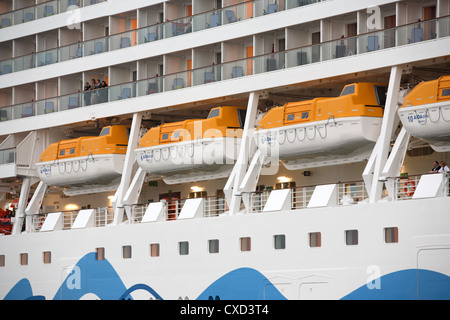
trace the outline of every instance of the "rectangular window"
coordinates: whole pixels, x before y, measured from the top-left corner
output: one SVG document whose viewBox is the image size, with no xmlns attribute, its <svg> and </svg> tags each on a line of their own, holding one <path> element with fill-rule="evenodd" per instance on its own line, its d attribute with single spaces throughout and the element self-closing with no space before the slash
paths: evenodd
<svg viewBox="0 0 450 320">
<path fill-rule="evenodd" d="M 346 232 L 345 230 L 346 244 L 349 245 L 357 245 L 358 243 L 358 230 L 347 230 Z"/>
<path fill-rule="evenodd" d="M 153 257 L 159 257 L 160 255 L 160 247 L 159 243 L 153 243 L 155 244 L 150 244 L 150 256 Z"/>
<path fill-rule="evenodd" d="M 70 151 L 71 156 L 73 154 L 75 154 L 75 148 L 71 148 Z"/>
<path fill-rule="evenodd" d="M 50 264 L 51 262 L 51 252 L 49 251 L 45 251 L 47 252 L 43 252 L 43 263 L 46 264 Z"/>
<path fill-rule="evenodd" d="M 28 254 L 26 253 L 21 253 L 20 256 L 20 264 L 23 265 L 28 265 Z"/>
<path fill-rule="evenodd" d="M 398 228 L 396 227 L 389 227 L 384 229 L 385 243 L 397 243 L 398 241 Z"/>
<path fill-rule="evenodd" d="M 60 154 L 58 155 L 62 156 L 65 155 L 65 150 L 60 150 Z"/>
<path fill-rule="evenodd" d="M 122 246 L 122 255 L 124 259 L 130 259 L 132 255 L 132 249 L 130 245 L 125 245 L 127 246 Z"/>
<path fill-rule="evenodd" d="M 4 267 L 5 265 L 5 255 L 0 255 L 0 267 Z"/>
<path fill-rule="evenodd" d="M 442 96 L 450 96 L 450 89 L 443 89 L 442 92 Z"/>
<path fill-rule="evenodd" d="M 321 233 L 319 232 L 312 232 L 314 233 L 309 233 L 309 246 L 312 247 L 321 247 Z"/>
<path fill-rule="evenodd" d="M 105 249 L 102 247 L 98 248 L 96 248 L 96 260 L 104 260 L 105 258 Z"/>
<path fill-rule="evenodd" d="M 301 116 L 301 119 L 307 119 L 309 116 L 309 112 L 303 112 Z"/>
<path fill-rule="evenodd" d="M 169 138 L 169 134 L 166 133 L 162 135 L 162 139 L 165 140 L 167 140 Z"/>
<path fill-rule="evenodd" d="M 219 251 L 219 240 L 217 239 L 211 239 L 213 240 L 208 240 L 209 253 L 218 253 Z"/>
<path fill-rule="evenodd" d="M 290 121 L 291 121 L 295 119 L 295 114 L 289 114 L 288 116 L 287 114 L 287 119 L 285 120 Z"/>
<path fill-rule="evenodd" d="M 243 237 L 241 238 L 240 239 L 240 243 L 241 251 L 251 251 L 251 238 L 249 237 Z"/>
<path fill-rule="evenodd" d="M 286 247 L 286 239 L 284 234 L 280 234 L 282 235 L 274 235 L 274 248 L 277 249 L 285 249 Z"/>
<path fill-rule="evenodd" d="M 183 242 L 179 242 L 179 254 L 182 255 L 188 255 L 189 253 L 189 242 L 185 241 L 181 241 Z"/>
</svg>

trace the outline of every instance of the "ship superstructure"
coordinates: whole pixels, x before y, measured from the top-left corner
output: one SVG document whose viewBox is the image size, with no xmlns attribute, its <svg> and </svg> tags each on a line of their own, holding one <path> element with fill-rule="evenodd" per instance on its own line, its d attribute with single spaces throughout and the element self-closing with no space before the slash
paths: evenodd
<svg viewBox="0 0 450 320">
<path fill-rule="evenodd" d="M 450 162 L 449 148 L 450 0 L 415 1 L 316 0 L 174 0 L 107 0 L 0 0 L 0 204 L 14 213 L 2 212 L 7 235 L 0 236 L 0 299 L 129 299 L 235 299 L 450 298 L 450 250 L 449 181 L 444 162 Z M 441 172 L 431 172 L 433 161 L 443 162 Z"/>
</svg>

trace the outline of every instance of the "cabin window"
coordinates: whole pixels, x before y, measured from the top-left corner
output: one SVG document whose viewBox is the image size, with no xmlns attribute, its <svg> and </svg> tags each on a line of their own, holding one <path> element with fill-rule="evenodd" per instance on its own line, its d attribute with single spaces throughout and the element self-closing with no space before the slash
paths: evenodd
<svg viewBox="0 0 450 320">
<path fill-rule="evenodd" d="M 398 243 L 398 228 L 396 227 L 387 227 L 389 228 L 385 228 L 384 231 L 385 243 Z"/>
<path fill-rule="evenodd" d="M 165 134 L 162 135 L 162 140 L 167 140 L 169 136 L 166 132 Z"/>
<path fill-rule="evenodd" d="M 443 89 L 442 92 L 442 96 L 450 96 L 450 89 Z"/>
<path fill-rule="evenodd" d="M 292 114 L 288 114 L 286 118 L 286 121 L 291 121 L 295 119 L 295 115 L 293 112 Z"/>
<path fill-rule="evenodd" d="M 240 242 L 241 250 L 242 252 L 247 251 L 251 251 L 251 238 L 249 237 L 242 237 L 241 239 L 240 237 Z"/>
<path fill-rule="evenodd" d="M 309 116 L 309 112 L 303 112 L 301 116 L 301 119 L 307 119 Z"/>
<path fill-rule="evenodd" d="M 104 260 L 105 258 L 105 248 L 101 247 L 97 248 L 96 249 L 96 260 L 101 261 L 99 260 Z"/>
<path fill-rule="evenodd" d="M 122 255 L 124 259 L 130 259 L 132 255 L 132 249 L 130 245 L 125 245 L 127 246 L 122 246 Z"/>
<path fill-rule="evenodd" d="M 355 93 L 355 85 L 350 85 L 352 86 L 346 86 L 343 90 L 341 94 L 341 96 L 343 96 L 353 94 Z"/>
<path fill-rule="evenodd" d="M 59 156 L 60 155 L 61 156 L 65 155 L 65 150 L 60 150 Z"/>
<path fill-rule="evenodd" d="M 159 257 L 160 255 L 160 247 L 159 243 L 153 243 L 155 244 L 150 244 L 150 256 L 153 257 Z"/>
<path fill-rule="evenodd" d="M 47 251 L 43 252 L 43 263 L 46 264 L 50 264 L 51 262 L 51 253 L 50 251 Z"/>
<path fill-rule="evenodd" d="M 274 248 L 278 250 L 279 249 L 285 249 L 286 247 L 286 238 L 284 234 L 280 234 L 282 235 L 274 235 Z"/>
<path fill-rule="evenodd" d="M 321 233 L 319 232 L 311 232 L 313 233 L 309 233 L 309 246 L 312 247 L 321 247 Z"/>
<path fill-rule="evenodd" d="M 110 131 L 110 127 L 107 127 L 103 128 L 99 136 L 109 135 Z"/>
<path fill-rule="evenodd" d="M 209 253 L 219 253 L 219 240 L 217 239 L 213 239 L 208 241 Z"/>
<path fill-rule="evenodd" d="M 210 118 L 218 117 L 220 113 L 220 109 L 218 108 L 214 109 L 212 109 L 209 114 L 207 118 L 209 119 Z"/>
<path fill-rule="evenodd" d="M 28 254 L 26 253 L 21 253 L 20 256 L 20 265 L 28 265 Z"/>
<path fill-rule="evenodd" d="M 0 255 L 0 267 L 4 267 L 5 265 L 5 255 Z"/>
<path fill-rule="evenodd" d="M 358 245 L 358 230 L 346 230 L 345 233 L 346 245 Z"/>
<path fill-rule="evenodd" d="M 182 255 L 188 255 L 189 253 L 189 242 L 187 241 L 183 241 L 179 242 L 179 254 Z"/>
</svg>

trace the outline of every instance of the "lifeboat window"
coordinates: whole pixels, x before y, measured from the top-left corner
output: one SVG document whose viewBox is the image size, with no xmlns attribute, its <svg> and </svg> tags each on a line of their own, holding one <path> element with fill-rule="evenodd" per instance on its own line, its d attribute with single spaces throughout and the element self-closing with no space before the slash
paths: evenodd
<svg viewBox="0 0 450 320">
<path fill-rule="evenodd" d="M 173 133 L 173 139 L 178 139 L 180 136 L 180 131 L 177 131 Z"/>
<path fill-rule="evenodd" d="M 450 96 L 450 89 L 443 89 L 442 92 L 442 96 Z"/>
<path fill-rule="evenodd" d="M 287 115 L 286 121 L 291 121 L 295 119 L 295 114 L 291 114 Z"/>
<path fill-rule="evenodd" d="M 181 241 L 183 242 L 179 242 L 179 254 L 182 255 L 188 255 L 189 253 L 189 242 L 187 241 Z"/>
<path fill-rule="evenodd" d="M 309 116 L 309 112 L 303 112 L 301 116 L 301 119 L 307 119 Z"/>
<path fill-rule="evenodd" d="M 286 247 L 286 238 L 284 234 L 279 234 L 281 235 L 274 235 L 274 248 L 278 250 L 279 249 L 285 249 Z"/>
<path fill-rule="evenodd" d="M 153 257 L 159 257 L 160 255 L 160 247 L 159 243 L 155 243 L 150 245 L 150 256 Z"/>
<path fill-rule="evenodd" d="M 65 155 L 65 150 L 60 150 L 59 156 L 60 155 L 61 156 Z"/>
<path fill-rule="evenodd" d="M 4 267 L 5 265 L 5 255 L 0 255 L 0 267 Z"/>
<path fill-rule="evenodd" d="M 343 90 L 341 94 L 341 96 L 343 96 L 353 94 L 355 93 L 355 85 L 350 85 L 352 86 L 346 86 Z"/>
<path fill-rule="evenodd" d="M 384 106 L 386 104 L 387 90 L 388 90 L 387 86 L 374 86 L 376 96 L 377 100 L 377 104 L 380 105 Z"/>
<path fill-rule="evenodd" d="M 217 239 L 213 239 L 208 241 L 209 253 L 219 253 L 219 240 Z"/>
<path fill-rule="evenodd" d="M 237 112 L 238 110 L 238 115 L 240 128 L 243 128 L 245 123 L 246 113 L 247 110 L 243 109 L 238 109 Z"/>
<path fill-rule="evenodd" d="M 167 140 L 169 136 L 167 133 L 162 135 L 162 140 Z"/>
<path fill-rule="evenodd" d="M 385 243 L 398 243 L 398 228 L 396 227 L 389 227 L 384 229 Z"/>
<path fill-rule="evenodd" d="M 213 118 L 219 116 L 220 110 L 219 108 L 215 108 L 217 109 L 212 109 L 209 114 L 207 118 L 210 119 L 208 118 Z"/>
<path fill-rule="evenodd" d="M 75 154 L 75 148 L 71 148 L 70 150 L 70 154 Z"/>
<path fill-rule="evenodd" d="M 99 136 L 101 136 L 108 135 L 110 132 L 110 127 L 106 127 L 104 128 L 103 128 Z"/>
</svg>

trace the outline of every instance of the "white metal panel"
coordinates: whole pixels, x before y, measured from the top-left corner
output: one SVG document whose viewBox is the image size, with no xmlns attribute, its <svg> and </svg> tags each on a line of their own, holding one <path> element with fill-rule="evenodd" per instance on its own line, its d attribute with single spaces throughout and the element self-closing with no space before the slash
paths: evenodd
<svg viewBox="0 0 450 320">
<path fill-rule="evenodd" d="M 49 213 L 46 218 L 41 228 L 40 232 L 53 231 L 58 230 L 62 230 L 63 228 L 63 214 L 62 212 L 58 212 L 56 213 Z"/>
</svg>

